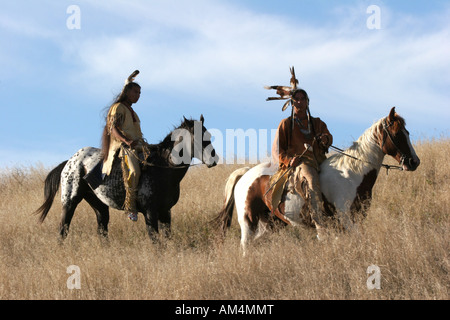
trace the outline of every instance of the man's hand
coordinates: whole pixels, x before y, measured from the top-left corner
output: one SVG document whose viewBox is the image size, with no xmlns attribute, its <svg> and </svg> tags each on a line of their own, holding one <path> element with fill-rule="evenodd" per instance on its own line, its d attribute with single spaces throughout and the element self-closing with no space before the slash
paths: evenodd
<svg viewBox="0 0 450 320">
<path fill-rule="evenodd" d="M 131 148 L 133 148 L 138 144 L 138 140 L 127 140 L 125 143 Z"/>
<path fill-rule="evenodd" d="M 112 129 L 111 134 L 118 140 L 125 144 L 131 148 L 134 148 L 139 142 L 139 140 L 133 140 L 129 139 L 124 135 L 121 132 L 115 125 Z"/>
<path fill-rule="evenodd" d="M 291 167 L 297 167 L 301 162 L 301 157 L 297 156 L 295 157 L 293 157 L 290 162 L 289 165 Z"/>
<path fill-rule="evenodd" d="M 301 155 L 294 156 L 290 161 L 289 166 L 292 167 L 296 167 L 301 163 L 301 159 L 306 152 L 312 152 L 313 150 L 312 146 L 306 143 L 304 143 L 305 150 L 303 151 Z"/>
<path fill-rule="evenodd" d="M 317 139 L 318 141 L 321 146 L 321 147 L 328 148 L 330 145 L 330 138 L 329 136 L 325 134 L 322 134 L 317 137 Z"/>
</svg>

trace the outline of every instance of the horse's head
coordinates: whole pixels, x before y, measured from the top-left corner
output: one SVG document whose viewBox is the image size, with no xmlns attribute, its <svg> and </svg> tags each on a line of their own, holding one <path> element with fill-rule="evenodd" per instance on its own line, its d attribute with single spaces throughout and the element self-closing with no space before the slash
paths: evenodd
<svg viewBox="0 0 450 320">
<path fill-rule="evenodd" d="M 180 127 L 176 129 L 172 132 L 172 141 L 174 141 L 174 146 L 170 158 L 172 163 L 177 165 L 182 164 L 189 164 L 193 158 L 197 158 L 210 168 L 216 165 L 218 161 L 218 157 L 214 148 L 211 142 L 211 135 L 205 127 L 204 124 L 204 117 L 201 115 L 200 121 L 194 120 L 189 120 L 184 117 L 184 120 Z"/>
<path fill-rule="evenodd" d="M 390 155 L 400 163 L 405 171 L 415 171 L 419 165 L 420 161 L 411 143 L 408 130 L 405 127 L 405 120 L 395 112 L 395 107 L 393 107 L 390 112 L 389 116 L 382 120 L 379 142 L 383 153 Z"/>
</svg>

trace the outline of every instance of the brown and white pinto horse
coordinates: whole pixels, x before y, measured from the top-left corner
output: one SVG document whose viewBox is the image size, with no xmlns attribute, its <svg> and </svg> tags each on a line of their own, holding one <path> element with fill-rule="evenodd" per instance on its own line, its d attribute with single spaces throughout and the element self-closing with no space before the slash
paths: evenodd
<svg viewBox="0 0 450 320">
<path fill-rule="evenodd" d="M 390 112 L 389 116 L 378 121 L 365 131 L 363 135 L 343 154 L 336 153 L 327 158 L 321 165 L 320 180 L 327 215 L 345 230 L 351 230 L 360 216 L 364 217 L 369 206 L 372 195 L 372 190 L 382 165 L 385 155 L 389 155 L 398 161 L 404 171 L 414 171 L 419 166 L 420 162 L 410 141 L 409 134 L 405 127 L 405 120 L 397 114 L 394 107 Z M 241 168 L 232 173 L 226 182 L 224 207 L 215 220 L 220 224 L 224 234 L 230 225 L 235 203 L 241 231 L 241 246 L 245 253 L 246 248 L 250 240 L 260 237 L 270 226 L 273 221 L 272 213 L 286 224 L 302 225 L 314 228 L 309 211 L 308 201 L 293 188 L 288 186 L 282 202 L 274 211 L 271 202 L 271 192 L 266 193 L 270 186 L 269 179 L 278 170 L 278 164 L 262 163 L 252 168 Z"/>
</svg>

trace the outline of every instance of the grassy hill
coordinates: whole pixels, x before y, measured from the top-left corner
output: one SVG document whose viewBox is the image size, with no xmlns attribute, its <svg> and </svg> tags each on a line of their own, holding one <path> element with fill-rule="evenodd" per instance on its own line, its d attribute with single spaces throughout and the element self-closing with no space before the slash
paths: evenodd
<svg viewBox="0 0 450 320">
<path fill-rule="evenodd" d="M 123 213 L 112 209 L 108 244 L 103 242 L 96 236 L 96 221 L 94 213 L 86 203 L 82 203 L 76 211 L 68 238 L 63 245 L 58 245 L 58 228 L 61 206 L 58 195 L 45 223 L 38 225 L 36 216 L 30 215 L 43 203 L 43 182 L 50 168 L 37 167 L 0 169 L 0 299 L 265 299 L 449 299 L 449 240 L 450 175 L 450 139 L 444 138 L 439 140 L 417 142 L 415 148 L 421 160 L 421 165 L 416 172 L 381 171 L 374 189 L 374 198 L 368 216 L 355 233 L 338 235 L 337 239 L 321 242 L 314 240 L 314 232 L 288 227 L 269 234 L 252 246 L 250 254 L 243 259 L 239 248 L 240 232 L 235 215 L 232 227 L 223 243 L 216 241 L 216 236 L 208 222 L 217 214 L 223 203 L 223 192 L 226 179 L 239 165 L 221 165 L 209 170 L 203 166 L 191 168 L 182 183 L 181 199 L 172 212 L 173 237 L 162 245 L 154 245 L 148 240 L 142 215 L 137 223 L 130 222 Z M 372 265 L 379 266 L 381 274 L 381 289 L 369 291 L 367 268 Z M 70 290 L 67 285 L 71 273 L 67 268 L 72 265 L 79 266 L 81 288 Z M 395 164 L 391 159 L 386 158 L 385 162 Z"/>
</svg>

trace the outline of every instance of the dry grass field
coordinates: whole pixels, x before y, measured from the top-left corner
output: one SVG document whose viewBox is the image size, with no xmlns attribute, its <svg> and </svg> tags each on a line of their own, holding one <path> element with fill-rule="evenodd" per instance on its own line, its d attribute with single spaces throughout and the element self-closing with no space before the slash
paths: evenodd
<svg viewBox="0 0 450 320">
<path fill-rule="evenodd" d="M 415 173 L 392 171 L 387 176 L 383 168 L 375 186 L 373 203 L 366 219 L 355 234 L 339 234 L 337 239 L 319 242 L 314 239 L 314 232 L 288 227 L 267 235 L 252 246 L 252 252 L 243 259 L 239 247 L 240 231 L 234 214 L 232 226 L 223 243 L 217 241 L 209 222 L 221 209 L 226 178 L 238 165 L 223 165 L 210 169 L 203 166 L 191 168 L 182 183 L 182 196 L 172 212 L 173 237 L 159 246 L 150 242 L 146 233 L 142 216 L 137 223 L 132 223 L 120 211 L 112 211 L 108 244 L 103 242 L 96 236 L 96 221 L 93 211 L 83 202 L 76 211 L 68 238 L 63 245 L 58 244 L 58 228 L 61 207 L 58 195 L 46 221 L 41 226 L 32 214 L 43 202 L 43 183 L 49 168 L 0 168 L 0 300 L 27 299 L 214 299 L 247 300 L 268 299 L 287 300 L 310 299 L 448 299 L 450 265 L 449 261 L 450 199 L 450 139 L 442 138 L 437 140 L 416 142 L 415 147 L 422 164 Z M 380 268 L 380 289 L 369 290 L 367 268 L 373 264 Z M 68 289 L 68 281 L 73 274 L 67 270 L 72 265 L 79 266 L 81 288 Z M 394 164 L 389 158 L 385 162 Z"/>
</svg>

